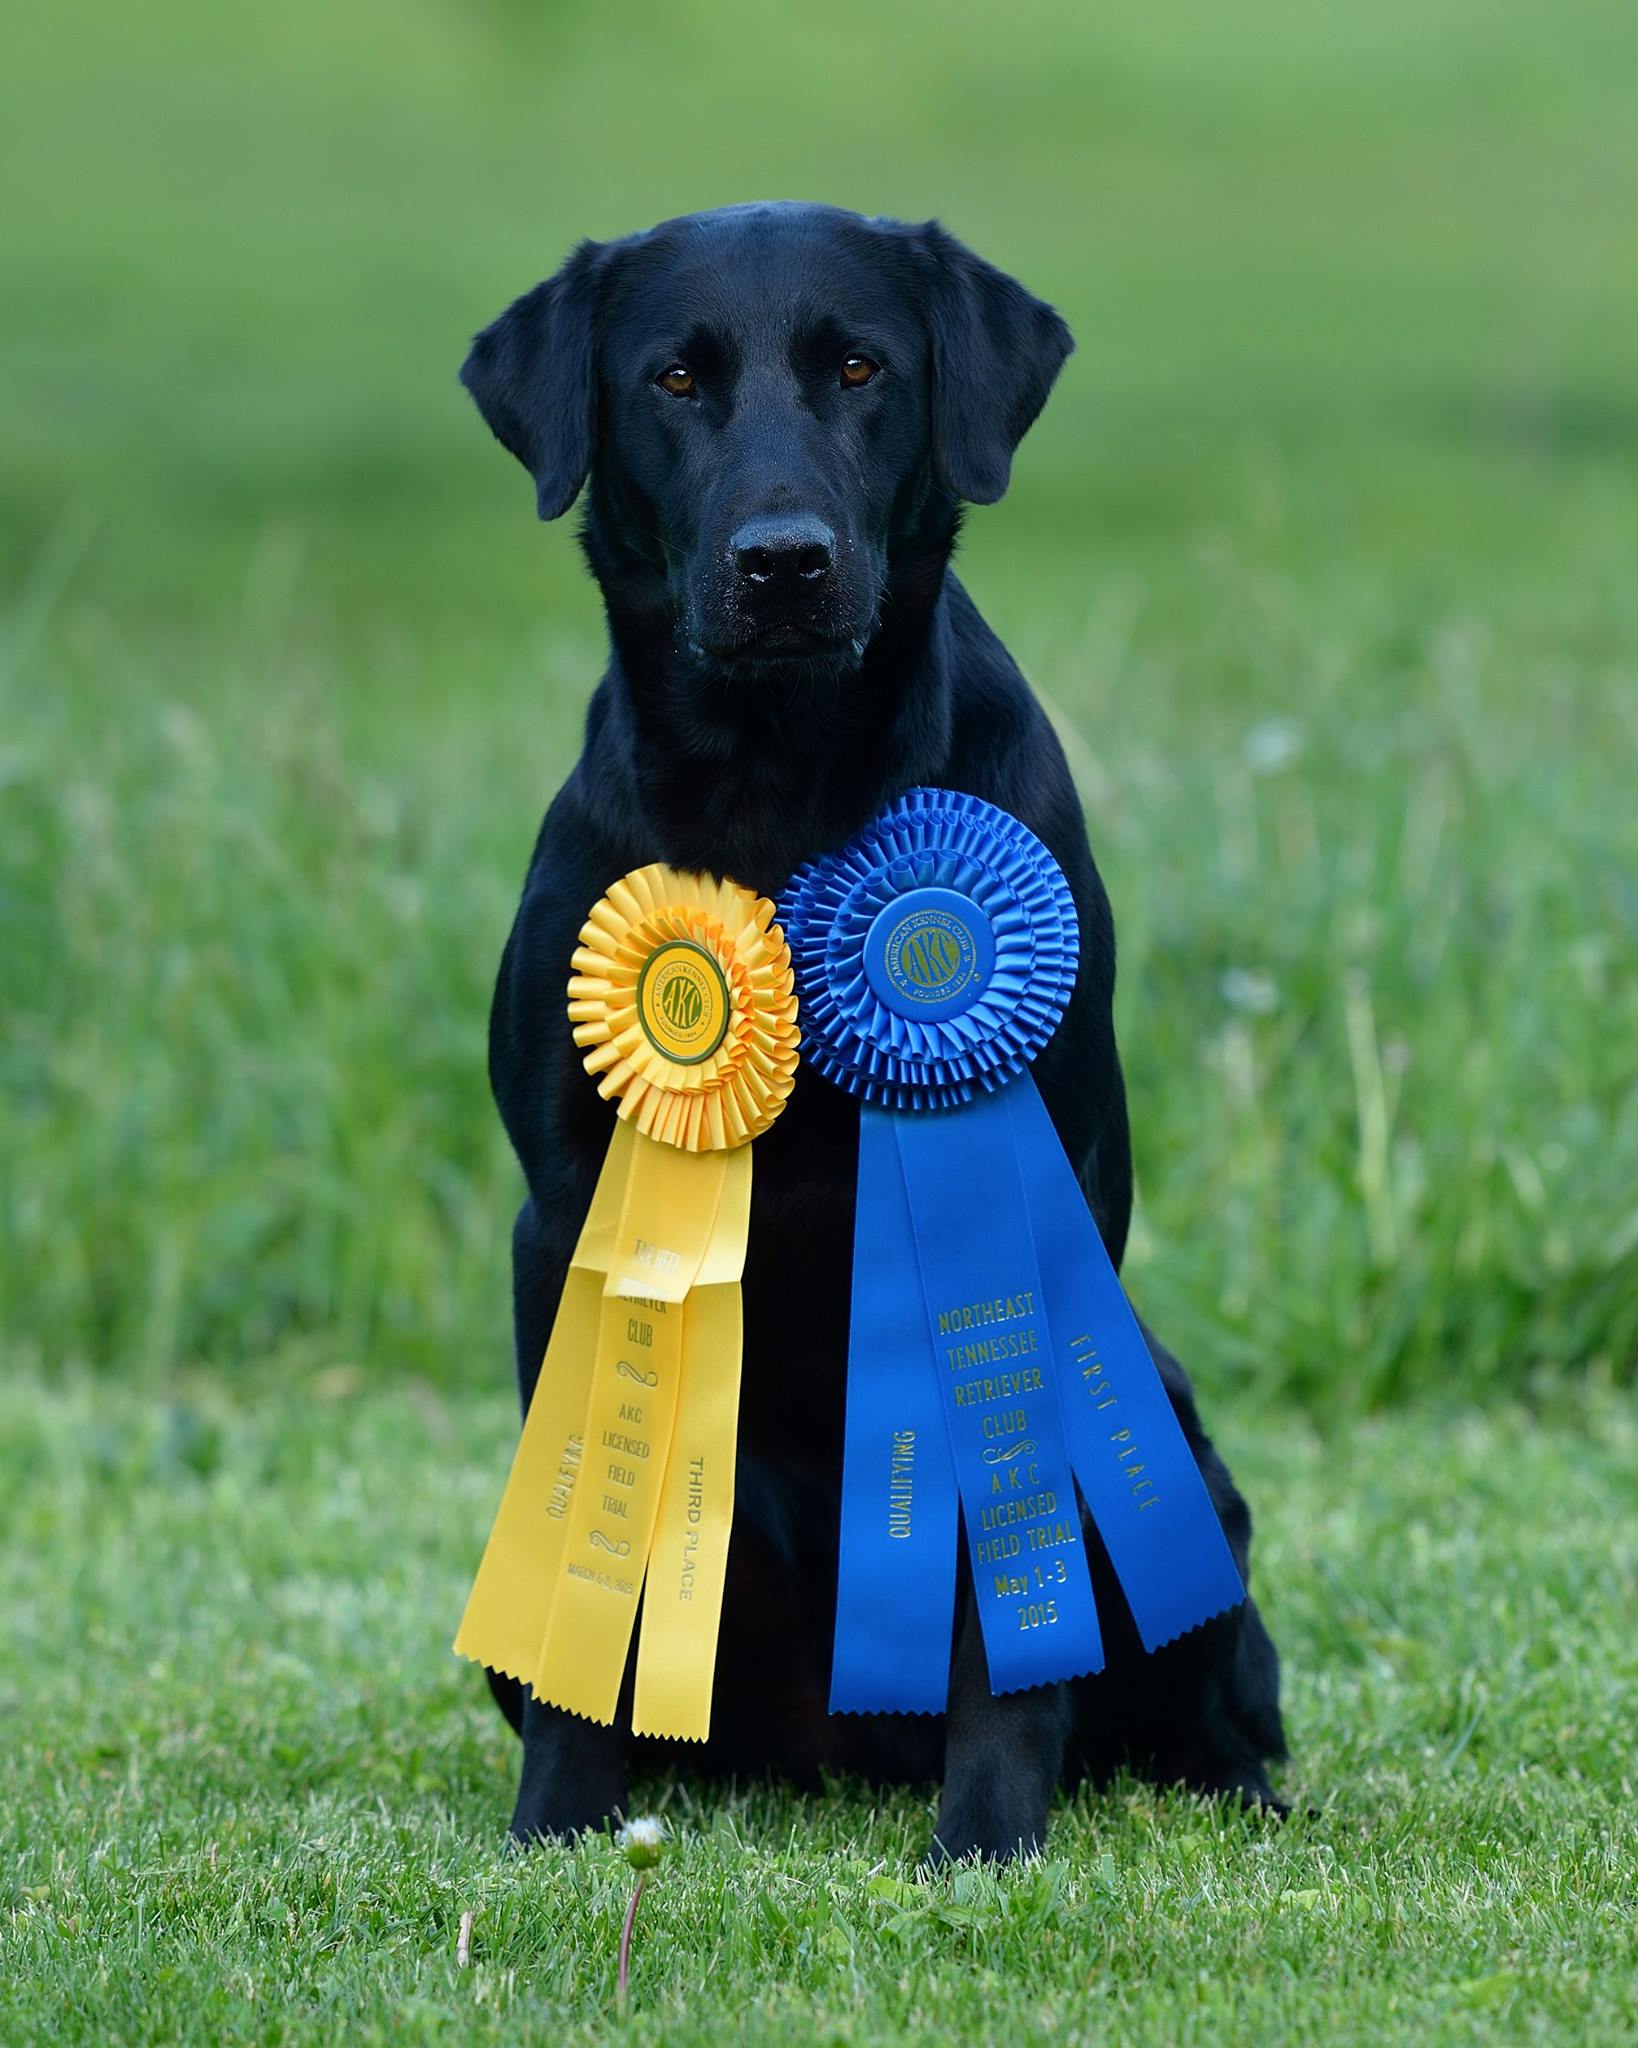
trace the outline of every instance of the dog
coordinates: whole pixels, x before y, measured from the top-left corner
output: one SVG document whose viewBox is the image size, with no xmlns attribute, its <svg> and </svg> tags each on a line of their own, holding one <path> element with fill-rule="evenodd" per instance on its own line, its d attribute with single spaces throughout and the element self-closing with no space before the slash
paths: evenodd
<svg viewBox="0 0 1638 2048">
<path fill-rule="evenodd" d="M 1114 932 L 1077 796 L 1050 721 L 950 567 L 964 505 L 1001 499 L 1017 445 L 1040 411 L 1074 342 L 1058 313 L 940 228 L 781 202 L 693 214 L 612 243 L 586 243 L 475 338 L 460 377 L 494 435 L 531 473 L 540 518 L 556 520 L 586 491 L 580 543 L 606 604 L 611 657 L 589 705 L 580 760 L 546 812 L 498 976 L 488 1044 L 492 1088 L 528 1187 L 512 1233 L 516 1367 L 527 1412 L 570 1257 L 609 1141 L 613 1113 L 584 1074 L 565 1019 L 565 984 L 580 924 L 614 879 L 650 861 L 733 879 L 775 900 L 799 865 L 844 843 L 912 785 L 945 786 L 999 804 L 1038 834 L 1066 874 L 1079 913 L 1080 969 L 1070 1005 L 1032 1071 L 1117 1267 L 1133 1200 L 1127 1109 L 1113 1026 Z M 598 1829 L 623 1810 L 638 1753 L 721 1776 L 773 1774 L 809 1787 L 834 1770 L 882 1782 L 940 1782 L 933 1857 L 1003 1859 L 1038 1848 L 1058 1788 L 1128 1767 L 1161 1781 L 1282 1813 L 1267 1767 L 1285 1755 L 1276 1650 L 1252 1601 L 1145 1656 L 1090 1518 L 1081 1516 L 1108 1658 L 1100 1676 L 993 1697 L 964 1559 L 944 1716 L 830 1716 L 826 1709 L 836 1584 L 859 1104 L 815 1073 L 800 1069 L 787 1111 L 756 1144 L 735 1513 L 708 1743 L 680 1749 L 632 1737 L 628 1687 L 611 1728 L 565 1714 L 493 1671 L 493 1692 L 523 1739 L 522 1778 L 510 1832 L 519 1842 Z M 1250 1512 L 1202 1426 L 1184 1370 L 1148 1339 L 1239 1566 L 1249 1584 Z"/>
</svg>

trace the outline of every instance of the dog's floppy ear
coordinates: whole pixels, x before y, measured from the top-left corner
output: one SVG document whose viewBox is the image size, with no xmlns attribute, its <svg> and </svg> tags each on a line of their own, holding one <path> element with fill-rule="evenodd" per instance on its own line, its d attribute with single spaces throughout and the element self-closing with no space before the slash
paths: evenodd
<svg viewBox="0 0 1638 2048">
<path fill-rule="evenodd" d="M 933 464 L 941 481 L 957 497 L 980 504 L 996 502 L 1007 490 L 1012 454 L 1044 404 L 1061 367 L 1075 346 L 1069 329 L 1058 313 L 1012 278 L 975 255 L 932 221 L 916 232 L 927 279 L 932 369 Z"/>
<path fill-rule="evenodd" d="M 535 477 L 539 517 L 547 521 L 561 516 L 573 503 L 591 467 L 596 407 L 595 301 L 604 245 L 584 241 L 555 275 L 521 297 L 475 338 L 459 375 L 495 436 Z"/>
</svg>

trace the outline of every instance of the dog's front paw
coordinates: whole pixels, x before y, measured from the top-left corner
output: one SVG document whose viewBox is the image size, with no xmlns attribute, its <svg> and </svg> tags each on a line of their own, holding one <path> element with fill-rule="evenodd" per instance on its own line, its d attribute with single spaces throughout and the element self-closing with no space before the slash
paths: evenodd
<svg viewBox="0 0 1638 2048">
<path fill-rule="evenodd" d="M 526 1780 L 520 1790 L 509 1832 L 510 1841 L 520 1846 L 604 1832 L 623 1809 L 625 1794 L 623 1777 L 618 1784 L 611 1782 L 603 1786 L 582 1782 L 532 1784 Z"/>
<path fill-rule="evenodd" d="M 1013 1799 L 967 1794 L 946 1797 L 941 1806 L 927 1862 L 933 1869 L 969 1859 L 998 1864 L 1038 1853 L 1046 1834 L 1047 1813 Z"/>
<path fill-rule="evenodd" d="M 1275 1790 L 1259 1765 L 1229 1765 L 1191 1773 L 1184 1781 L 1190 1790 L 1240 1808 L 1249 1814 L 1259 1814 L 1282 1821 L 1290 1817 L 1293 1809 Z"/>
<path fill-rule="evenodd" d="M 510 1832 L 512 1841 L 522 1844 L 603 1831 L 626 1805 L 627 1782 L 624 1738 L 613 1729 L 590 1724 L 530 1699 L 526 1702 L 523 1719 L 524 1763 Z"/>
</svg>

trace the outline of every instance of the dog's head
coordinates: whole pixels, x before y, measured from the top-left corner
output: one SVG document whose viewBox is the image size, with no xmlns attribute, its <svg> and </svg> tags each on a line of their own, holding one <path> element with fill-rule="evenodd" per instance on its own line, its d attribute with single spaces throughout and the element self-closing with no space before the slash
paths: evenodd
<svg viewBox="0 0 1638 2048">
<path fill-rule="evenodd" d="M 675 647 L 714 670 L 758 674 L 856 666 L 874 630 L 896 550 L 941 521 L 947 545 L 958 501 L 993 502 L 1006 490 L 1013 451 L 1042 406 L 1073 341 L 1057 313 L 931 223 L 914 227 L 809 205 L 775 204 L 684 217 L 618 243 L 581 245 L 559 272 L 520 299 L 475 339 L 461 376 L 495 435 L 533 474 L 541 518 L 560 517 L 592 477 L 588 546 L 604 584 L 618 583 L 624 603 L 666 614 Z"/>
</svg>

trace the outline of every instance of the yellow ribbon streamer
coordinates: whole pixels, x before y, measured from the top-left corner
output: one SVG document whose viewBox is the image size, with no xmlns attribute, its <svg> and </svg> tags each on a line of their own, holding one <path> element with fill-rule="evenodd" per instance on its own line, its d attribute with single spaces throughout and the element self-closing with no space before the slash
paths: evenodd
<svg viewBox="0 0 1638 2048">
<path fill-rule="evenodd" d="M 626 875 L 592 911 L 574 956 L 569 1009 L 587 1066 L 620 1115 L 568 1275 L 511 1473 L 455 1644 L 456 1651 L 532 1685 L 536 1696 L 605 1724 L 613 1720 L 642 1595 L 633 1727 L 640 1733 L 704 1740 L 709 1731 L 711 1691 L 731 1523 L 742 1339 L 740 1286 L 749 1222 L 752 1139 L 780 1113 L 795 1077 L 797 1034 L 790 958 L 768 902 L 743 889 L 654 866 Z"/>
<path fill-rule="evenodd" d="M 637 1664 L 633 1727 L 640 1734 L 673 1733 L 703 1740 L 709 1731 L 711 1693 L 734 1500 L 735 1458 L 742 1355 L 741 1282 L 749 1224 L 752 1155 L 748 1147 L 721 1154 L 726 1169 L 712 1240 L 684 1307 L 682 1382 L 646 1585 L 643 1627 Z"/>
</svg>

